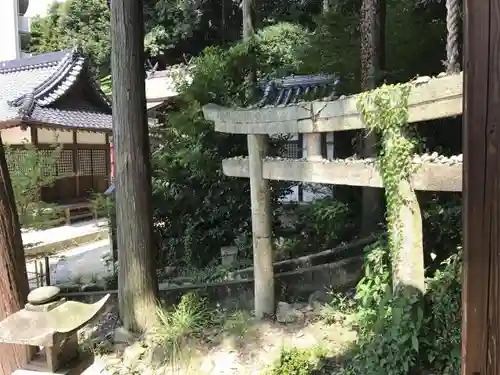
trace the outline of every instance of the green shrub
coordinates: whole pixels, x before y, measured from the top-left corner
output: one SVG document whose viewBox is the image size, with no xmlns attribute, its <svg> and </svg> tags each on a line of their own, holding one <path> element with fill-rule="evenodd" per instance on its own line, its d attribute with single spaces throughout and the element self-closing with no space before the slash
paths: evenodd
<svg viewBox="0 0 500 375">
<path fill-rule="evenodd" d="M 311 253 L 322 251 L 336 246 L 343 241 L 351 240 L 357 231 L 358 225 L 355 219 L 354 212 L 348 204 L 337 200 L 331 196 L 327 196 L 322 198 L 318 198 L 307 204 L 301 205 L 295 205 L 292 209 L 288 209 L 285 215 L 296 214 L 296 222 L 293 229 L 283 234 L 283 238 L 277 246 L 277 251 L 280 258 L 295 257 Z"/>
<path fill-rule="evenodd" d="M 358 283 L 356 287 L 356 293 L 354 299 L 357 305 L 356 318 L 358 322 L 358 327 L 363 335 L 374 329 L 382 316 L 388 302 L 392 295 L 392 271 L 389 261 L 388 243 L 384 240 L 379 240 L 364 248 L 364 274 L 362 278 Z"/>
<path fill-rule="evenodd" d="M 250 330 L 251 326 L 254 321 L 254 317 L 247 311 L 241 310 L 237 310 L 229 315 L 225 321 L 224 320 L 223 329 L 224 331 L 237 336 L 238 337 L 243 338 L 248 331 Z"/>
<path fill-rule="evenodd" d="M 446 39 L 445 8 L 440 4 L 433 2 L 412 2 L 397 0 L 387 0 L 386 5 L 385 56 L 385 67 L 381 79 L 390 83 L 406 81 L 417 75 L 426 74 L 432 75 L 443 71 L 442 63 L 444 47 L 443 43 Z M 342 94 L 352 94 L 360 91 L 360 17 L 361 1 L 339 0 L 331 3 L 329 11 L 316 18 L 315 28 L 308 47 L 304 50 L 303 61 L 301 68 L 301 74 L 333 73 L 338 74 L 342 80 L 340 90 Z M 427 30 L 425 37 L 420 37 L 423 29 Z"/>
<path fill-rule="evenodd" d="M 187 356 L 185 344 L 189 338 L 199 335 L 208 325 L 213 319 L 212 313 L 208 308 L 206 300 L 202 299 L 195 293 L 187 293 L 181 297 L 180 302 L 171 310 L 167 310 L 164 306 L 158 305 L 157 310 L 158 323 L 148 334 L 153 342 L 160 345 L 164 349 L 168 359 L 173 363 L 182 359 Z"/>
<path fill-rule="evenodd" d="M 340 76 L 342 85 L 339 89 L 344 94 L 358 92 L 359 88 L 360 56 L 359 13 L 359 8 L 355 6 L 341 5 L 335 7 L 330 11 L 317 18 L 315 32 L 311 37 L 309 45 L 303 52 L 303 63 L 301 66 L 301 73 L 310 74 L 316 74 L 319 72 L 325 74 L 337 74 Z M 348 2 L 340 1 L 340 4 Z"/>
<path fill-rule="evenodd" d="M 92 200 L 93 207 L 97 212 L 99 216 L 103 216 L 107 217 L 114 212 L 115 208 L 115 203 L 114 196 L 109 196 L 102 193 L 96 193 L 92 195 Z"/>
<path fill-rule="evenodd" d="M 425 239 L 424 246 L 427 264 L 429 266 L 428 273 L 431 273 L 435 268 L 440 266 L 443 261 L 456 252 L 457 247 L 462 244 L 462 204 L 460 195 L 456 195 L 447 193 L 436 193 L 425 204 L 422 208 L 422 215 L 424 239 Z"/>
<path fill-rule="evenodd" d="M 337 244 L 343 240 L 350 239 L 356 229 L 352 211 L 346 203 L 339 201 L 332 197 L 325 197 L 313 200 L 310 204 L 300 207 L 303 209 L 299 213 L 299 222 L 309 224 L 303 228 L 302 232 L 307 236 L 309 241 L 316 238 L 323 242 L 324 248 L 328 248 Z"/>
<path fill-rule="evenodd" d="M 40 229 L 51 225 L 58 218 L 60 213 L 55 204 L 46 203 L 41 200 L 41 192 L 43 187 L 50 187 L 57 181 L 57 162 L 59 158 L 61 147 L 55 147 L 46 153 L 40 151 L 32 144 L 26 143 L 20 148 L 13 148 L 8 145 L 4 146 L 6 160 L 8 165 L 20 223 L 23 228 L 36 228 Z"/>
<path fill-rule="evenodd" d="M 289 55 L 294 48 L 303 48 L 294 44 L 299 40 L 306 41 L 306 32 L 301 28 L 285 24 L 261 30 L 253 41 L 237 43 L 228 49 L 209 47 L 193 63 L 191 84 L 181 87 L 183 94 L 177 102 L 177 108 L 168 113 L 166 127 L 157 134 L 161 144 L 152 153 L 154 214 L 156 227 L 163 240 L 164 251 L 168 252 L 171 263 L 189 266 L 203 267 L 220 256 L 220 247 L 232 244 L 239 237 L 247 235 L 251 230 L 250 192 L 248 179 L 238 179 L 225 176 L 222 172 L 222 159 L 247 154 L 247 142 L 245 136 L 223 134 L 215 132 L 212 124 L 204 119 L 201 109 L 204 104 L 214 103 L 226 106 L 246 106 L 258 99 L 248 94 L 256 87 L 249 87 L 246 78 L 251 72 L 256 72 L 258 77 L 279 76 L 278 67 L 293 73 L 301 63 L 296 60 L 298 53 Z M 289 182 L 272 181 L 271 186 L 271 201 L 275 218 L 279 198 L 289 192 Z M 283 144 L 283 139 L 271 140 L 270 155 L 280 154 Z M 274 224 L 278 226 L 279 222 L 275 219 Z M 281 54 L 287 50 L 287 56 Z"/>
<path fill-rule="evenodd" d="M 451 256 L 442 263 L 442 267 L 436 271 L 432 278 L 428 279 L 425 310 L 426 314 L 424 327 L 420 340 L 422 344 L 422 361 L 428 369 L 432 369 L 436 373 L 444 375 L 454 375 L 460 373 L 461 355 L 461 286 L 462 262 L 461 251 Z"/>
<path fill-rule="evenodd" d="M 299 72 L 303 63 L 302 57 L 304 49 L 309 45 L 309 32 L 299 25 L 290 23 L 278 23 L 278 24 L 266 27 L 258 31 L 255 37 L 258 50 L 258 60 L 263 68 L 260 73 L 269 77 L 282 77 Z"/>
<path fill-rule="evenodd" d="M 283 348 L 280 353 L 280 357 L 277 362 L 266 372 L 266 375 L 310 375 L 317 374 L 322 368 L 324 364 L 325 355 L 324 351 L 318 348 L 303 350 L 295 348 L 289 349 Z"/>
<path fill-rule="evenodd" d="M 376 375 L 407 375 L 412 370 L 427 370 L 446 375 L 458 374 L 460 366 L 461 284 L 461 251 L 449 257 L 427 282 L 427 290 L 423 300 L 418 295 L 404 296 L 393 296 L 392 290 L 391 270 L 388 257 L 387 244 L 381 240 L 365 248 L 365 274 L 358 284 L 356 289 L 353 322 L 359 333 L 358 349 L 352 359 L 340 370 L 339 375 L 352 375 L 362 373 L 368 373 Z M 334 316 L 335 311 L 328 310 L 327 318 Z M 345 304 L 349 309 L 348 313 L 352 313 L 353 304 Z"/>
</svg>

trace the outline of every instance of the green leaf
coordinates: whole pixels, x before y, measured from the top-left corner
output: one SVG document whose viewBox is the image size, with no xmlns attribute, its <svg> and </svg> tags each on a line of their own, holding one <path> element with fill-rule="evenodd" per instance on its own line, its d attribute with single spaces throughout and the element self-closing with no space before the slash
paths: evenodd
<svg viewBox="0 0 500 375">
<path fill-rule="evenodd" d="M 413 349 L 417 352 L 419 352 L 419 342 L 417 336 L 412 336 L 412 345 Z"/>
</svg>

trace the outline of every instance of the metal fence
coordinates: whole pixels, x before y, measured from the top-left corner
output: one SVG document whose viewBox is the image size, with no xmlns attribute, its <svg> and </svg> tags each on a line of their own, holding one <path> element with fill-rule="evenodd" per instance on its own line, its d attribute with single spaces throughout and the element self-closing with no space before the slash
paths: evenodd
<svg viewBox="0 0 500 375">
<path fill-rule="evenodd" d="M 27 276 L 30 289 L 37 288 L 43 286 L 48 286 L 51 284 L 50 275 L 50 271 L 49 256 L 39 258 L 31 259 L 26 262 L 27 270 Z"/>
</svg>

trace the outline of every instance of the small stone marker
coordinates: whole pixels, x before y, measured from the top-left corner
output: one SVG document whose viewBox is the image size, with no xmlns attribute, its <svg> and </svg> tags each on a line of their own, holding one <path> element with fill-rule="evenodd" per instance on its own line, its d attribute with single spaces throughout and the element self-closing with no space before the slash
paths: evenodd
<svg viewBox="0 0 500 375">
<path fill-rule="evenodd" d="M 0 322 L 0 343 L 26 345 L 43 348 L 24 369 L 16 371 L 15 374 L 27 374 L 26 370 L 41 374 L 77 374 L 84 370 L 83 364 L 88 362 L 86 358 L 79 355 L 77 331 L 95 317 L 103 308 L 109 297 L 109 294 L 94 304 L 89 304 L 66 300 L 62 298 L 58 298 L 60 290 L 54 286 L 48 286 L 33 290 L 28 296 L 28 301 L 25 308 L 11 315 Z"/>
</svg>

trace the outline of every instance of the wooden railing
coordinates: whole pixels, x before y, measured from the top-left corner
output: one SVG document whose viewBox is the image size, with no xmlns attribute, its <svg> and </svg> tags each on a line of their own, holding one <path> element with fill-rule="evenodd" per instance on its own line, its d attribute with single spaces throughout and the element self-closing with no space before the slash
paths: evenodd
<svg viewBox="0 0 500 375">
<path fill-rule="evenodd" d="M 43 286 L 48 286 L 51 284 L 50 275 L 50 271 L 49 258 L 50 257 L 46 256 L 41 258 L 36 258 L 27 260 L 26 263 L 28 269 L 33 269 L 33 271 L 27 271 L 27 276 L 30 289 L 37 288 Z"/>
</svg>

